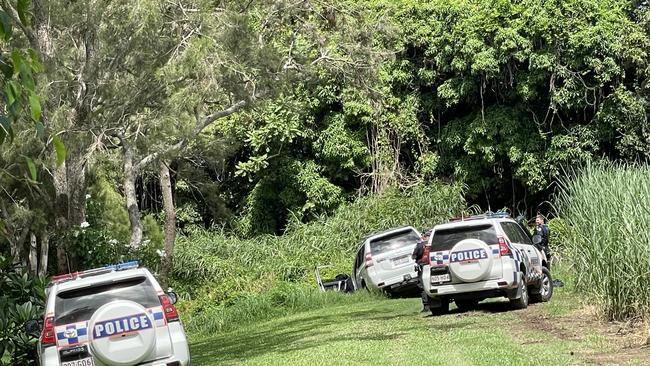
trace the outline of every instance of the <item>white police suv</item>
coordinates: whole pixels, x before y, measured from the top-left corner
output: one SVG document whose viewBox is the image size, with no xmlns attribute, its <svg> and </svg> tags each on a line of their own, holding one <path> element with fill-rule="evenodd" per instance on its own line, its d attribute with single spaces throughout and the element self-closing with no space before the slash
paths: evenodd
<svg viewBox="0 0 650 366">
<path fill-rule="evenodd" d="M 129 262 L 76 273 L 54 276 L 46 291 L 47 298 L 46 309 L 38 346 L 41 366 L 130 366 L 134 365 L 161 366 L 184 366 L 190 364 L 190 355 L 185 333 L 174 305 L 177 296 L 172 292 L 165 293 L 151 273 L 146 268 L 139 268 L 137 262 Z M 40 326 L 35 320 L 26 324 L 27 331 L 36 332 Z"/>
<path fill-rule="evenodd" d="M 423 269 L 423 283 L 425 291 L 431 299 L 431 311 L 435 315 L 447 312 L 452 300 L 461 311 L 471 309 L 484 299 L 495 297 L 507 297 L 515 309 L 527 308 L 529 301 L 549 301 L 553 291 L 553 284 L 547 259 L 543 251 L 539 250 L 524 229 L 514 220 L 504 213 L 492 213 L 452 221 L 448 223 L 435 226 L 429 240 L 430 250 L 430 264 Z"/>
</svg>

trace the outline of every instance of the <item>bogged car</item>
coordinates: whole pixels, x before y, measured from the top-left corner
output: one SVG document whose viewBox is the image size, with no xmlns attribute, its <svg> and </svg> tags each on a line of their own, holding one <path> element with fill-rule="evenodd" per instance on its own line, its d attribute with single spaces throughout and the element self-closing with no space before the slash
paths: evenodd
<svg viewBox="0 0 650 366">
<path fill-rule="evenodd" d="M 420 232 L 411 226 L 404 226 L 373 234 L 363 240 L 358 249 L 353 268 L 353 277 L 355 288 L 380 290 L 392 294 L 413 290 L 417 287 L 418 279 L 415 269 L 415 262 L 411 257 L 414 247 L 421 238 Z"/>
</svg>

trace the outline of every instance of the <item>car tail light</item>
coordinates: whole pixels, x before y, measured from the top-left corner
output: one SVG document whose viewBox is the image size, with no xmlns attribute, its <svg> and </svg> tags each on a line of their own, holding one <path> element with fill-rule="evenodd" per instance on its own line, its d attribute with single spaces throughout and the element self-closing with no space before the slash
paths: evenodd
<svg viewBox="0 0 650 366">
<path fill-rule="evenodd" d="M 511 253 L 510 249 L 504 237 L 498 237 L 499 247 L 500 255 L 503 256 L 510 255 Z"/>
<path fill-rule="evenodd" d="M 177 311 L 173 304 L 171 302 L 167 294 L 164 294 L 159 296 L 160 301 L 163 308 L 163 311 L 167 322 L 172 322 L 179 321 L 179 319 Z"/>
<path fill-rule="evenodd" d="M 45 319 L 41 337 L 41 343 L 45 346 L 54 345 L 56 341 L 55 338 L 54 321 L 54 317 L 47 317 Z"/>
<path fill-rule="evenodd" d="M 373 266 L 372 256 L 371 253 L 367 253 L 365 259 L 365 261 L 366 267 L 370 267 Z"/>
</svg>

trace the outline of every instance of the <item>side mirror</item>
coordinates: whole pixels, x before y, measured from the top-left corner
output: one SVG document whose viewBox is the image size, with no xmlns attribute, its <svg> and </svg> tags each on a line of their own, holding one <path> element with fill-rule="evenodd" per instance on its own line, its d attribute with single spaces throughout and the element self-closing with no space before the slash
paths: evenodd
<svg viewBox="0 0 650 366">
<path fill-rule="evenodd" d="M 176 304 L 178 298 L 176 293 L 172 291 L 168 292 L 167 291 L 167 295 L 172 305 L 175 304 Z"/>
<path fill-rule="evenodd" d="M 33 319 L 32 320 L 28 320 L 24 325 L 24 329 L 26 333 L 34 337 L 39 337 L 42 329 L 41 328 L 41 324 L 39 320 Z"/>
<path fill-rule="evenodd" d="M 542 239 L 541 235 L 535 234 L 537 235 L 533 235 L 532 240 L 533 244 L 538 245 L 542 243 Z"/>
</svg>

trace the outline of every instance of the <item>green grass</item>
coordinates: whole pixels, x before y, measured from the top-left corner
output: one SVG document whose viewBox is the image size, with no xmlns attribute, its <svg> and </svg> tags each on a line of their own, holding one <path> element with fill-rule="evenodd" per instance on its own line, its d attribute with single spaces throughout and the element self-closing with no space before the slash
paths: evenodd
<svg viewBox="0 0 650 366">
<path fill-rule="evenodd" d="M 296 314 L 242 327 L 234 331 L 211 336 L 195 335 L 190 336 L 193 365 L 363 365 L 368 364 L 391 365 L 579 365 L 588 363 L 577 355 L 616 350 L 597 333 L 578 339 L 565 339 L 543 329 L 536 329 L 524 320 L 525 315 L 536 314 L 553 318 L 547 310 L 555 301 L 566 311 L 578 302 L 560 289 L 551 303 L 534 305 L 523 311 L 510 311 L 507 303 L 500 300 L 482 304 L 478 310 L 467 313 L 456 312 L 440 317 L 432 317 L 419 313 L 420 304 L 418 299 L 384 299 L 337 306 Z"/>
<path fill-rule="evenodd" d="M 198 333 L 219 333 L 239 328 L 243 325 L 275 318 L 303 311 L 318 309 L 339 305 L 355 306 L 360 303 L 377 300 L 381 295 L 364 292 L 349 296 L 343 296 L 339 293 L 331 292 L 322 293 L 313 286 L 309 287 L 297 285 L 284 284 L 284 285 L 259 294 L 250 294 L 246 296 L 240 296 L 227 306 L 215 307 L 209 307 L 204 311 L 197 314 L 184 314 L 184 309 L 179 306 L 188 331 Z"/>
</svg>

